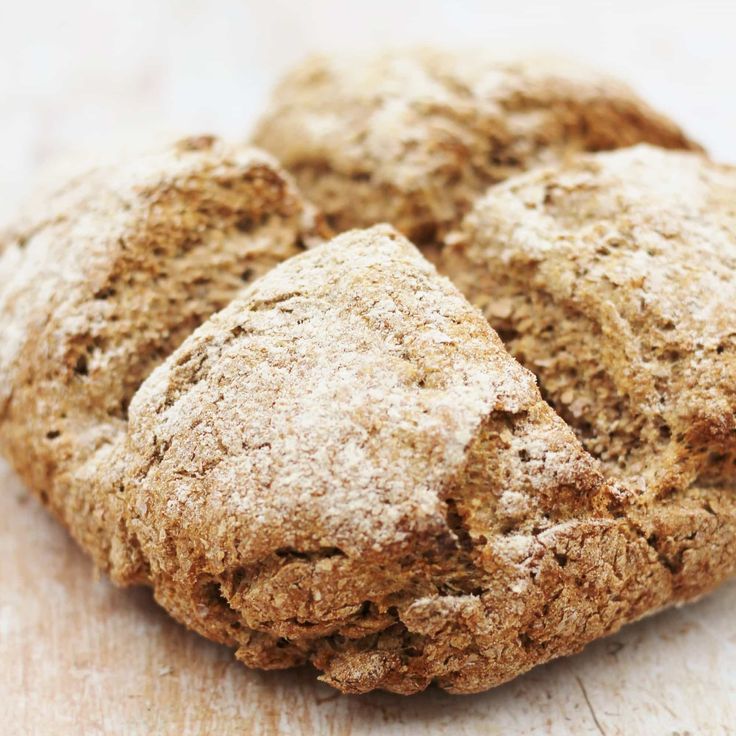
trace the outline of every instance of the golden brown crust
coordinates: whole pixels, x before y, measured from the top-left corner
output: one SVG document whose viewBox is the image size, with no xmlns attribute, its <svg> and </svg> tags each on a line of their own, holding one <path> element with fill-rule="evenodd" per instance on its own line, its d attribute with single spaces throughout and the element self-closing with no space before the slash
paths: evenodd
<svg viewBox="0 0 736 736">
<path fill-rule="evenodd" d="M 253 667 L 282 667 L 309 660 L 324 671 L 323 679 L 349 693 L 378 688 L 414 693 L 434 681 L 455 693 L 486 689 L 552 657 L 577 651 L 587 642 L 657 608 L 701 594 L 732 571 L 736 504 L 728 493 L 689 494 L 642 508 L 637 493 L 611 484 L 537 392 L 529 375 L 511 360 L 483 319 L 394 231 L 381 227 L 347 234 L 321 248 L 282 264 L 195 332 L 143 385 L 131 405 L 130 453 L 134 458 L 126 488 L 127 526 L 138 540 L 159 600 L 189 626 L 238 648 L 238 657 Z"/>
<path fill-rule="evenodd" d="M 440 266 L 500 331 L 513 354 L 538 375 L 543 392 L 617 481 L 625 499 L 610 521 L 595 523 L 596 533 L 585 532 L 585 522 L 576 523 L 554 545 L 554 557 L 567 577 L 574 556 L 574 582 L 544 593 L 534 635 L 525 634 L 525 642 L 544 641 L 546 653 L 568 651 L 588 637 L 591 624 L 601 634 L 624 621 L 670 603 L 695 598 L 734 573 L 736 565 L 736 500 L 733 495 L 736 399 L 731 277 L 736 261 L 736 171 L 692 154 L 668 152 L 644 146 L 624 151 L 582 157 L 566 165 L 529 173 L 492 188 L 476 205 L 459 230 L 448 237 Z M 557 622 L 584 620 L 584 631 Z M 601 589 L 599 577 L 607 570 L 614 572 Z M 576 598 L 575 587 L 585 592 L 584 599 Z"/>
<path fill-rule="evenodd" d="M 567 525 L 595 526 L 625 500 L 608 485 L 570 431 L 542 400 L 529 373 L 511 358 L 481 315 L 406 241 L 386 226 L 348 233 L 277 267 L 199 328 L 144 382 L 131 403 L 128 452 L 131 462 L 125 486 L 126 525 L 140 547 L 159 600 L 194 629 L 238 647 L 238 656 L 252 666 L 284 666 L 309 659 L 326 671 L 327 680 L 351 692 L 381 687 L 407 693 L 422 689 L 434 678 L 457 690 L 478 689 L 509 676 L 508 665 L 489 659 L 477 638 L 499 612 L 511 584 L 523 590 L 528 572 L 503 558 Z M 485 664 L 472 680 L 463 671 L 471 659 Z"/>
<path fill-rule="evenodd" d="M 444 270 L 507 339 L 510 350 L 538 376 L 547 398 L 575 429 L 588 449 L 603 460 L 611 473 L 655 495 L 678 491 L 698 479 L 709 485 L 732 485 L 735 479 L 736 425 L 736 317 L 731 306 L 736 298 L 733 275 L 736 264 L 736 169 L 712 163 L 700 155 L 641 146 L 622 151 L 583 157 L 564 166 L 529 173 L 493 188 L 476 205 L 444 253 Z"/>
<path fill-rule="evenodd" d="M 0 315 L 4 326 L 0 358 L 0 434 L 4 451 L 25 481 L 68 526 L 101 567 L 122 578 L 139 575 L 137 553 L 117 538 L 128 402 L 143 379 L 201 321 L 226 304 L 247 283 L 283 259 L 301 251 L 313 217 L 286 176 L 268 155 L 246 148 L 229 148 L 210 136 L 186 139 L 165 152 L 116 166 L 98 169 L 71 182 L 53 197 L 46 208 L 12 228 L 0 261 Z"/>
<path fill-rule="evenodd" d="M 301 188 L 325 213 L 337 231 L 384 222 L 391 222 L 420 246 L 432 245 L 452 226 L 489 185 L 536 165 L 556 162 L 576 152 L 612 149 L 646 142 L 670 148 L 697 148 L 674 123 L 650 108 L 623 83 L 586 68 L 545 57 L 501 58 L 482 51 L 460 53 L 420 50 L 385 53 L 369 58 L 316 57 L 292 71 L 275 91 L 273 99 L 254 136 L 256 144 L 274 153 L 295 176 Z"/>
</svg>

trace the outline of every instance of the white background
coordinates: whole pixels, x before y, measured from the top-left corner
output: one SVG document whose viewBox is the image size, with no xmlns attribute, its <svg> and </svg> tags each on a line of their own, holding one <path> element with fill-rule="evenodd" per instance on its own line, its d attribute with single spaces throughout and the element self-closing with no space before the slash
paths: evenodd
<svg viewBox="0 0 736 736">
<path fill-rule="evenodd" d="M 55 176 L 72 161 L 117 157 L 119 151 L 148 146 L 169 135 L 214 132 L 235 138 L 245 137 L 276 76 L 308 52 L 433 42 L 456 46 L 542 49 L 564 53 L 620 74 L 656 105 L 674 117 L 717 158 L 736 162 L 736 2 L 676 2 L 561 0 L 550 2 L 461 0 L 268 1 L 264 2 L 164 1 L 0 0 L 0 219 L 11 217 L 22 198 L 46 176 Z M 438 701 L 430 694 L 397 707 L 399 721 L 374 724 L 410 734 L 413 724 L 447 733 L 517 732 L 600 733 L 728 733 L 734 725 L 736 694 L 736 587 L 730 585 L 702 603 L 631 627 L 617 637 L 612 655 L 609 643 L 601 642 L 582 656 L 541 670 L 484 697 Z M 16 606 L 6 609 L 5 654 L 22 657 L 6 634 L 11 630 L 22 633 L 26 614 Z M 359 701 L 341 698 L 329 706 L 346 733 Z M 17 531 L 23 524 L 3 523 L 2 541 L 9 554 L 18 554 L 24 543 Z M 55 616 L 69 616 L 75 605 L 63 588 L 55 597 Z M 21 696 L 40 705 L 52 695 L 25 685 Z M 597 725 L 579 687 L 582 681 L 597 713 Z M 24 590 L 10 591 L 22 603 Z M 53 651 L 44 666 L 53 668 Z M 19 507 L 18 514 L 37 514 Z"/>
</svg>

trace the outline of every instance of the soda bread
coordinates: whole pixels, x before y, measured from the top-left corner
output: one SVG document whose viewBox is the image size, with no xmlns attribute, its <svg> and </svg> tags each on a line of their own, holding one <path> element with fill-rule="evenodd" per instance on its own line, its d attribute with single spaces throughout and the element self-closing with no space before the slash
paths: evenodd
<svg viewBox="0 0 736 736">
<path fill-rule="evenodd" d="M 249 667 L 278 668 L 310 662 L 343 692 L 418 692 L 433 682 L 454 693 L 481 691 L 667 605 L 701 596 L 735 571 L 736 537 L 734 381 L 736 321 L 731 315 L 736 247 L 736 172 L 697 155 L 645 147 L 567 159 L 570 153 L 648 140 L 675 147 L 691 146 L 678 130 L 610 80 L 534 65 L 497 65 L 429 54 L 390 55 L 367 67 L 333 72 L 319 61 L 284 87 L 281 112 L 257 136 L 282 150 L 299 180 L 323 203 L 337 226 L 389 216 L 419 239 L 453 281 L 441 276 L 414 246 L 388 224 L 346 233 L 326 244 L 327 228 L 272 158 L 254 149 L 227 146 L 208 136 L 184 140 L 167 152 L 82 176 L 0 238 L 0 443 L 20 475 L 115 582 L 150 585 L 162 607 L 197 632 L 229 646 Z M 545 160 L 556 164 L 493 186 L 460 225 L 459 216 L 486 184 Z M 429 246 L 445 233 L 441 255 Z"/>
<path fill-rule="evenodd" d="M 556 162 L 578 151 L 597 151 L 647 142 L 669 148 L 696 148 L 675 124 L 649 107 L 622 82 L 584 67 L 548 57 L 502 58 L 483 51 L 456 53 L 421 49 L 385 53 L 371 57 L 317 57 L 293 70 L 279 86 L 253 137 L 256 144 L 275 154 L 295 176 L 302 191 L 323 210 L 336 231 L 383 222 L 391 222 L 427 252 L 470 207 L 474 199 L 490 185 L 536 165 Z"/>
</svg>

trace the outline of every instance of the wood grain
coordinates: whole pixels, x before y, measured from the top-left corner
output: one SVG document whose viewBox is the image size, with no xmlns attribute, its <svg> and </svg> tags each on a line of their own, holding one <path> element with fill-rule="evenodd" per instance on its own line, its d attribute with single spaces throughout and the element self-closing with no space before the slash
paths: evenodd
<svg viewBox="0 0 736 736">
<path fill-rule="evenodd" d="M 147 590 L 119 590 L 95 575 L 91 565 L 64 532 L 26 492 L 7 466 L 0 464 L 0 732 L 6 734 L 251 734 L 313 734 L 322 736 L 377 733 L 404 734 L 602 734 L 727 734 L 736 720 L 736 688 L 730 672 L 736 659 L 736 585 L 731 584 L 700 603 L 652 617 L 588 648 L 582 655 L 554 662 L 487 694 L 455 697 L 433 689 L 411 699 L 380 693 L 359 697 L 343 696 L 317 681 L 313 670 L 265 673 L 251 671 L 234 661 L 230 652 L 183 629 L 156 606 Z"/>
</svg>

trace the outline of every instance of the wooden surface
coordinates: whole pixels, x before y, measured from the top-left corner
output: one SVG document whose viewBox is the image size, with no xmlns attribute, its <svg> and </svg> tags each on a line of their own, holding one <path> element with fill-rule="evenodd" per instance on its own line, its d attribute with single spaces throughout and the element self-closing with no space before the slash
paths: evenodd
<svg viewBox="0 0 736 736">
<path fill-rule="evenodd" d="M 0 463 L 0 735 L 31 734 L 376 734 L 627 734 L 736 734 L 736 582 L 692 606 L 654 616 L 588 648 L 583 654 L 542 667 L 505 686 L 480 696 L 454 697 L 435 690 L 408 699 L 384 694 L 345 698 L 315 680 L 315 672 L 253 673 L 235 662 L 230 652 L 184 630 L 157 608 L 146 590 L 118 590 L 94 575 L 90 563 Z M 123 3 L 101 3 L 97 0 L 25 0 L 21 3 L 0 2 L 0 220 L 13 216 L 22 199 L 55 172 L 103 159 L 176 135 L 211 131 L 236 138 L 245 135 L 276 75 L 308 51 L 424 42 L 552 49 L 580 57 L 623 76 L 660 107 L 677 118 L 720 159 L 736 161 L 736 100 L 733 70 L 736 66 L 736 3 L 622 0 L 609 3 L 567 0 L 548 3 L 519 0 L 375 0 L 371 2 L 264 0 L 127 0 Z"/>
</svg>

